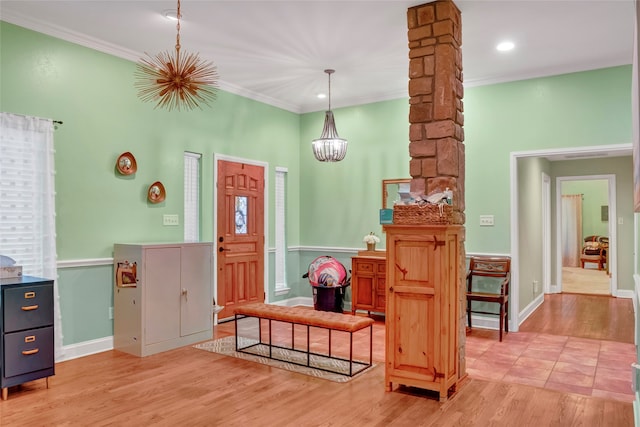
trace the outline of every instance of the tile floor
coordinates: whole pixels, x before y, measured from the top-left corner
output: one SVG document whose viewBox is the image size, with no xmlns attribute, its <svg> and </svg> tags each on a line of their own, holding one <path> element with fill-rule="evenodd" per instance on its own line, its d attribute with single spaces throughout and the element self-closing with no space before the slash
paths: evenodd
<svg viewBox="0 0 640 427">
<path fill-rule="evenodd" d="M 517 383 L 589 396 L 633 402 L 634 396 L 631 388 L 632 378 L 631 364 L 635 361 L 635 346 L 631 344 L 608 341 L 526 332 L 505 334 L 501 343 L 497 339 L 471 335 L 467 335 L 466 356 L 467 373 L 472 378 Z"/>
</svg>

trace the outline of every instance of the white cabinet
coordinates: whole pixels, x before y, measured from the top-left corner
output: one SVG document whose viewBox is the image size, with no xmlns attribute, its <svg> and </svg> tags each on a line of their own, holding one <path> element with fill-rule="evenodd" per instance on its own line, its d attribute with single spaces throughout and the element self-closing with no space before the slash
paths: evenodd
<svg viewBox="0 0 640 427">
<path fill-rule="evenodd" d="M 212 285 L 212 243 L 178 243 L 174 244 L 114 244 L 114 270 L 116 277 L 114 281 L 114 348 L 141 357 L 212 338 L 213 309 L 211 293 Z M 135 273 L 130 273 L 127 280 L 118 280 L 119 268 L 125 263 L 135 267 Z"/>
</svg>

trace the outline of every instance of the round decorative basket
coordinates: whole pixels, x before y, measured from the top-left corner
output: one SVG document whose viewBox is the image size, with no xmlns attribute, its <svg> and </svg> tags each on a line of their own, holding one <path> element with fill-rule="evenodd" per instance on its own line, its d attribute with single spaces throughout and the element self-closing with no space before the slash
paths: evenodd
<svg viewBox="0 0 640 427">
<path fill-rule="evenodd" d="M 419 205 L 395 205 L 393 211 L 393 223 L 403 225 L 428 224 L 452 224 L 452 214 L 453 210 L 452 206 L 445 204 L 433 204 Z"/>
</svg>

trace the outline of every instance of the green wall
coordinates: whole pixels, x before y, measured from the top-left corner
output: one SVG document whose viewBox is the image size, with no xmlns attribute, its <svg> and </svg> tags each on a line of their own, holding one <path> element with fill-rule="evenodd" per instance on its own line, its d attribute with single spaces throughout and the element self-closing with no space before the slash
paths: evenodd
<svg viewBox="0 0 640 427">
<path fill-rule="evenodd" d="M 221 91 L 213 107 L 187 112 L 165 111 L 138 100 L 134 86 L 134 63 L 4 23 L 1 29 L 2 44 L 1 111 L 55 118 L 64 122 L 55 132 L 58 253 L 59 259 L 112 257 L 113 242 L 158 242 L 182 240 L 184 227 L 162 227 L 162 214 L 183 214 L 183 151 L 202 153 L 202 240 L 211 240 L 213 227 L 213 154 L 218 153 L 268 162 L 271 185 L 275 166 L 288 167 L 289 195 L 297 195 L 299 188 L 299 117 L 295 114 Z M 121 176 L 115 169 L 115 160 L 124 151 L 133 152 L 139 168 L 135 175 Z M 297 225 L 298 197 L 290 196 L 288 200 L 288 217 L 294 219 L 287 230 L 289 242 L 296 245 L 300 239 Z M 155 205 L 147 203 L 146 194 L 149 185 L 157 180 L 162 181 L 167 191 L 166 201 Z M 273 224 L 269 234 L 273 238 Z"/>
<path fill-rule="evenodd" d="M 608 221 L 602 221 L 601 210 L 601 206 L 608 206 L 608 182 L 605 180 L 578 180 L 574 181 L 564 181 L 562 184 L 562 194 L 583 194 L 582 212 L 583 228 L 583 238 L 592 235 L 608 236 Z"/>
<path fill-rule="evenodd" d="M 381 239 L 381 248 L 385 247 L 384 236 L 379 221 L 379 210 L 382 205 L 382 179 L 409 178 L 409 143 L 408 100 L 395 100 L 333 110 L 339 135 L 348 140 L 348 151 L 345 159 L 338 163 L 320 163 L 313 158 L 310 141 L 319 137 L 323 127 L 324 112 L 304 114 L 301 118 L 301 167 L 305 171 L 301 176 L 301 194 L 300 215 L 303 245 L 312 246 L 347 247 L 364 248 L 363 237 L 373 230 Z"/>
<path fill-rule="evenodd" d="M 549 175 L 550 162 L 540 157 L 518 158 L 518 229 L 519 275 L 518 279 L 519 287 L 519 307 L 521 311 L 543 292 L 543 256 L 542 198 L 543 194 L 542 187 L 542 173 Z M 539 286 L 534 286 L 534 280 Z"/>
<path fill-rule="evenodd" d="M 138 100 L 133 83 L 134 63 L 0 21 L 0 110 L 65 121 L 55 133 L 58 255 L 60 261 L 111 258 L 113 242 L 153 242 L 182 240 L 182 227 L 162 227 L 162 214 L 182 214 L 182 153 L 186 150 L 203 154 L 202 240 L 213 239 L 213 153 L 267 162 L 269 166 L 269 246 L 273 248 L 273 179 L 275 166 L 287 167 L 287 213 L 288 273 L 292 292 L 282 298 L 310 295 L 310 286 L 301 276 L 316 255 L 334 255 L 349 267 L 351 255 L 363 248 L 362 237 L 372 230 L 385 239 L 378 221 L 382 179 L 408 177 L 408 99 L 400 99 L 334 110 L 338 132 L 350 142 L 346 160 L 335 164 L 317 162 L 312 156 L 311 141 L 322 133 L 323 111 L 299 115 L 222 91 L 212 108 L 187 112 L 166 112 Z M 481 253 L 510 253 L 509 155 L 512 151 L 627 143 L 631 141 L 630 103 L 630 65 L 594 71 L 465 89 L 466 181 L 467 251 Z M 109 266 L 61 268 L 59 278 L 65 345 L 107 336 L 111 333 L 107 316 L 111 300 L 112 273 Z M 124 178 L 113 169 L 117 156 L 130 150 L 138 161 L 138 173 Z M 164 182 L 168 200 L 158 205 L 147 204 L 145 196 L 148 185 L 157 180 Z M 491 213 L 495 218 L 495 227 L 479 227 L 478 216 Z M 274 299 L 272 270 L 269 295 Z M 267 264 L 273 266 L 272 253 Z"/>
</svg>

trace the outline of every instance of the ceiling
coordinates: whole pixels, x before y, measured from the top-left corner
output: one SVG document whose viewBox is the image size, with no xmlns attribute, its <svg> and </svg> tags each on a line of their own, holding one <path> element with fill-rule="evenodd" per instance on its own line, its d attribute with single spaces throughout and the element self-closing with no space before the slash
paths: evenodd
<svg viewBox="0 0 640 427">
<path fill-rule="evenodd" d="M 325 110 L 329 101 L 317 99 L 317 94 L 327 90 L 327 77 L 322 70 L 333 67 L 331 102 L 332 108 L 407 97 L 408 59 L 406 9 L 428 1 L 309 1 L 305 0 L 273 1 L 220 1 L 182 0 L 181 51 L 196 52 L 217 66 L 221 89 L 298 113 Z M 464 83 L 466 87 L 621 65 L 631 63 L 634 31 L 634 0 L 583 1 L 535 0 L 455 1 L 462 14 Z M 175 21 L 169 21 L 162 14 L 163 10 L 176 9 L 175 1 L 104 1 L 96 0 L 54 1 L 17 1 L 1 0 L 0 19 L 136 62 L 146 52 L 152 55 L 174 48 L 176 32 Z M 507 54 L 495 50 L 497 43 L 506 39 L 513 41 L 517 47 Z"/>
</svg>

